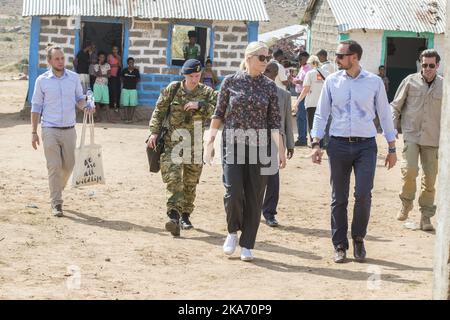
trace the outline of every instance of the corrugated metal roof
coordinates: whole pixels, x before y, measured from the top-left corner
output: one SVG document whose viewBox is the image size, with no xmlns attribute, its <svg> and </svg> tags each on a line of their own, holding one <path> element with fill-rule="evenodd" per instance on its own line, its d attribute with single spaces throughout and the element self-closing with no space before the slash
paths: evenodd
<svg viewBox="0 0 450 320">
<path fill-rule="evenodd" d="M 373 29 L 399 31 L 428 32 L 440 34 L 445 32 L 445 20 L 446 0 L 338 0 L 328 0 L 331 10 L 337 21 L 339 32 L 346 32 L 355 29 Z"/>
<path fill-rule="evenodd" d="M 39 16 L 50 15 L 73 16 L 102 16 L 125 17 L 129 17 L 128 0 L 24 0 L 23 9 L 23 16 Z"/>
<path fill-rule="evenodd" d="M 41 16 L 50 15 L 73 16 L 101 16 L 124 17 L 135 17 L 147 19 L 155 18 L 166 19 L 187 19 L 210 20 L 237 21 L 268 21 L 269 19 L 263 0 L 24 0 L 23 11 L 23 16 Z"/>
</svg>

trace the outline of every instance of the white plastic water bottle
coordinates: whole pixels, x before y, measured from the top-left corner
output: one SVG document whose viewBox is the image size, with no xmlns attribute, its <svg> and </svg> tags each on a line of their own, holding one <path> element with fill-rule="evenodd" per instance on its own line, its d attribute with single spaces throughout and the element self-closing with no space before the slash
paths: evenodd
<svg viewBox="0 0 450 320">
<path fill-rule="evenodd" d="M 89 87 L 86 93 L 87 102 L 86 106 L 88 109 L 92 109 L 95 105 L 95 103 L 93 93 L 91 89 Z"/>
</svg>

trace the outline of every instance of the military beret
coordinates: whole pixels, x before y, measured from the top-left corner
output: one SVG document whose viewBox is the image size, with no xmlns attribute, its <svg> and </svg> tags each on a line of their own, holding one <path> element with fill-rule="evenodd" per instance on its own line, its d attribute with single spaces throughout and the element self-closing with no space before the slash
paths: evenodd
<svg viewBox="0 0 450 320">
<path fill-rule="evenodd" d="M 201 62 L 195 59 L 188 59 L 183 65 L 181 72 L 184 75 L 200 72 L 202 69 Z"/>
</svg>

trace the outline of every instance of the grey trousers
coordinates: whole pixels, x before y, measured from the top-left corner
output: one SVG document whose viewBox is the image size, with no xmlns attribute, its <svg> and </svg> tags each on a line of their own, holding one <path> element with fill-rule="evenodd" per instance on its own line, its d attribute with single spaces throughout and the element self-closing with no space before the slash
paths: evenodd
<svg viewBox="0 0 450 320">
<path fill-rule="evenodd" d="M 42 128 L 42 138 L 45 156 L 46 157 L 49 183 L 50 195 L 52 207 L 63 203 L 62 196 L 62 192 L 66 185 L 74 167 L 75 162 L 76 132 L 75 128 L 65 130 L 53 128 Z"/>
<path fill-rule="evenodd" d="M 267 183 L 268 175 L 261 175 L 262 164 L 248 164 L 250 163 L 240 164 L 227 162 L 224 158 L 223 165 L 223 182 L 226 190 L 224 198 L 224 203 L 226 214 L 228 232 L 233 233 L 240 231 L 242 232 L 239 242 L 239 246 L 249 249 L 253 249 L 255 244 L 257 232 L 260 224 L 264 194 Z"/>
</svg>

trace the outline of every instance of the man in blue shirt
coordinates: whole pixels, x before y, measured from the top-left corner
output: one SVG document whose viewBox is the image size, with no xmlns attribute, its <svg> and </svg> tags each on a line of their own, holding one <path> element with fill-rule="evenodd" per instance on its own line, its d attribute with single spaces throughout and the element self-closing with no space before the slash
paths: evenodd
<svg viewBox="0 0 450 320">
<path fill-rule="evenodd" d="M 355 171 L 355 202 L 351 230 L 355 260 L 362 263 L 365 259 L 366 253 L 363 240 L 366 235 L 370 215 L 372 191 L 377 159 L 377 146 L 375 138 L 377 134 L 377 130 L 374 124 L 375 115 L 378 114 L 383 131 L 389 146 L 388 154 L 384 164 L 390 169 L 395 166 L 397 159 L 395 146 L 396 134 L 393 123 L 391 109 L 387 99 L 385 87 L 381 78 L 362 69 L 360 65 L 362 54 L 362 48 L 356 41 L 348 40 L 340 43 L 336 52 L 336 63 L 340 71 L 328 76 L 323 87 L 315 115 L 312 133 L 313 141 L 312 161 L 317 164 L 321 163 L 323 153 L 320 147 L 320 141 L 324 136 L 328 118 L 332 115 L 332 120 L 330 128 L 330 139 L 327 150 L 330 165 L 332 193 L 331 214 L 332 241 L 335 249 L 334 261 L 339 264 L 346 260 L 346 251 L 349 247 L 347 236 L 348 223 L 347 212 L 351 171 Z"/>
<path fill-rule="evenodd" d="M 65 59 L 63 50 L 59 47 L 50 47 L 47 51 L 47 61 L 49 65 L 49 70 L 37 78 L 32 99 L 31 119 L 32 127 L 32 146 L 36 150 L 40 142 L 37 130 L 38 124 L 41 120 L 43 147 L 47 163 L 52 210 L 53 214 L 58 217 L 63 216 L 62 205 L 62 192 L 72 172 L 75 162 L 76 133 L 75 129 L 76 119 L 76 107 L 82 109 L 86 108 L 86 101 L 79 76 L 73 72 L 65 69 Z M 88 112 L 94 112 L 95 106 L 89 106 Z"/>
</svg>

